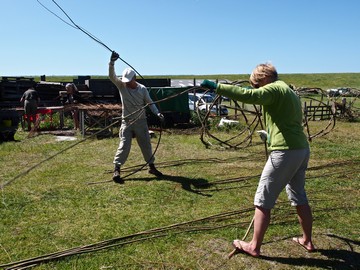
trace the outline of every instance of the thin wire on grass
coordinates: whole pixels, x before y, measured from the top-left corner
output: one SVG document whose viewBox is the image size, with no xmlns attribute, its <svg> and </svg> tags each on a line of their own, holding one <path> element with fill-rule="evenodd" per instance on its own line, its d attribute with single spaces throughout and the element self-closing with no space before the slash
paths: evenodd
<svg viewBox="0 0 360 270">
<path fill-rule="evenodd" d="M 92 134 L 88 137 L 86 137 L 75 143 L 63 149 L 51 156 L 43 160 L 27 169 L 23 172 L 19 174 L 12 179 L 0 185 L 0 190 L 4 189 L 3 188 L 11 183 L 17 179 L 27 174 L 31 171 L 47 161 L 51 160 L 52 159 L 62 153 L 89 139 L 90 138 L 95 137 L 99 134 L 113 126 L 119 124 L 122 120 L 124 118 L 120 118 L 122 119 L 113 122 L 102 129 L 93 134 Z M 179 94 L 172 96 L 156 102 L 150 103 L 148 103 L 141 108 L 126 116 L 125 118 L 135 115 L 138 117 L 129 122 L 129 126 L 130 125 L 134 124 L 141 114 L 141 112 L 145 111 L 148 106 L 155 103 L 162 102 L 162 101 L 173 97 L 179 95 Z M 161 130 L 158 142 L 153 153 L 153 157 L 154 156 L 159 146 L 161 137 Z M 146 167 L 147 163 L 140 165 L 141 168 Z M 127 177 L 137 172 L 137 171 L 134 172 L 129 174 Z M 189 90 L 185 90 L 181 93 L 185 93 Z M 106 181 L 104 182 L 108 182 L 110 181 Z"/>
<path fill-rule="evenodd" d="M 45 159 L 25 170 L 25 171 L 19 174 L 12 179 L 0 185 L 0 189 L 4 189 L 3 188 L 17 179 L 25 175 L 45 162 L 74 147 L 90 138 L 94 137 L 113 126 L 118 124 L 122 120 L 117 120 L 95 133 L 75 143 L 56 153 L 48 158 Z M 136 114 L 139 116 L 141 111 L 144 111 L 149 105 L 159 103 L 169 99 L 176 98 L 175 97 L 193 90 L 199 88 L 197 87 L 193 87 L 195 88 L 190 88 L 183 91 L 179 93 L 157 101 L 156 102 L 148 103 L 138 110 L 128 115 L 127 117 L 129 117 Z M 158 143 L 153 154 L 154 155 L 159 146 L 160 142 L 159 140 Z M 140 164 L 141 169 L 145 167 L 147 165 L 145 164 L 141 165 Z M 98 183 L 105 183 L 110 182 L 112 181 L 102 181 Z M 127 177 L 138 171 L 136 171 L 133 173 L 131 173 L 126 176 Z M 135 120 L 131 122 L 130 121 L 130 125 L 135 122 Z"/>
<path fill-rule="evenodd" d="M 195 232 L 203 230 L 210 230 L 217 229 L 217 227 L 188 227 L 200 222 L 206 222 L 220 220 L 225 217 L 230 216 L 234 216 L 238 217 L 239 215 L 253 211 L 253 208 L 246 208 L 248 209 L 235 210 L 229 211 L 190 221 L 178 223 L 167 226 L 156 228 L 126 236 L 114 238 L 92 244 L 60 251 L 20 261 L 0 265 L 0 268 L 9 267 L 5 269 L 21 269 L 21 267 L 25 267 L 31 265 L 37 265 L 69 256 L 80 254 L 87 253 L 118 246 L 156 238 L 168 236 L 170 231 L 173 234 L 181 234 L 185 232 Z M 140 236 L 140 239 L 132 239 Z M 225 225 L 220 225 L 220 228 Z"/>
<path fill-rule="evenodd" d="M 39 265 L 40 264 L 58 260 L 70 256 L 84 254 L 134 243 L 164 237 L 168 237 L 170 232 L 173 235 L 220 229 L 237 226 L 249 225 L 243 239 L 245 239 L 249 232 L 251 223 L 239 221 L 235 223 L 221 224 L 217 224 L 229 220 L 228 216 L 238 220 L 242 216 L 247 219 L 248 215 L 253 212 L 253 207 L 248 208 L 237 210 L 233 210 L 185 222 L 178 223 L 167 226 L 152 229 L 121 237 L 118 237 L 83 246 L 68 249 L 32 258 L 0 265 L 0 267 L 8 270 L 23 269 Z M 273 218 L 275 222 L 271 224 L 284 224 L 288 222 L 295 222 L 295 219 L 290 218 L 288 212 L 287 207 L 284 207 L 285 203 L 277 203 L 277 211 Z M 328 215 L 329 211 L 336 211 L 345 207 L 340 206 L 329 209 L 325 208 L 314 209 L 314 212 L 325 213 Z M 202 223 L 207 221 L 211 225 L 205 226 L 200 224 L 201 226 L 197 225 L 197 223 Z M 292 214 L 297 214 L 294 210 Z M 276 222 L 278 219 L 280 223 Z"/>
</svg>

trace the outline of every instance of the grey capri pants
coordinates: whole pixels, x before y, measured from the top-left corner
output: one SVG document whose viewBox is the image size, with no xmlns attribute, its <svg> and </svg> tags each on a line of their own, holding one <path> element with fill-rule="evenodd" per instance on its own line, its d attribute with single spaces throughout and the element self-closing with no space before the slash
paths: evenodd
<svg viewBox="0 0 360 270">
<path fill-rule="evenodd" d="M 254 200 L 254 205 L 267 209 L 271 209 L 273 208 L 280 193 L 286 187 L 286 192 L 292 206 L 303 205 L 307 205 L 308 202 L 305 190 L 305 175 L 308 164 L 310 153 L 309 147 L 305 149 L 287 150 L 276 150 L 271 152 L 261 175 Z"/>
</svg>

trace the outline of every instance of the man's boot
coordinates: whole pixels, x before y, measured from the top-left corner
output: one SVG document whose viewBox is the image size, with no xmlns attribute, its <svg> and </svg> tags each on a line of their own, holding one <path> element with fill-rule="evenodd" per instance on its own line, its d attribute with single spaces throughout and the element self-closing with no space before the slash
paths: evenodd
<svg viewBox="0 0 360 270">
<path fill-rule="evenodd" d="M 120 176 L 120 166 L 116 165 L 114 171 L 113 178 L 112 178 L 115 183 L 122 184 L 124 183 L 124 181 Z"/>
<path fill-rule="evenodd" d="M 164 175 L 159 171 L 157 170 L 154 164 L 149 164 L 149 171 L 148 171 L 149 173 L 154 175 L 158 177 L 162 177 Z"/>
</svg>

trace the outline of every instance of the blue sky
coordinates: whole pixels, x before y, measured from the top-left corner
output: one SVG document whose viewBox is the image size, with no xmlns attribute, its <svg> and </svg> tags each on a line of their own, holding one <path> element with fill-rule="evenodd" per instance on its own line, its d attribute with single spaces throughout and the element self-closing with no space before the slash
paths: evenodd
<svg viewBox="0 0 360 270">
<path fill-rule="evenodd" d="M 303 0 L 299 1 L 285 0 L 157 0 L 55 0 L 77 24 L 91 33 L 112 49 L 116 51 L 142 75 L 196 75 L 227 74 L 249 74 L 258 63 L 270 61 L 277 67 L 279 73 L 325 73 L 360 72 L 360 0 Z M 110 52 L 81 32 L 69 26 L 47 11 L 35 0 L 1 0 L 0 32 L 1 36 L 0 65 L 0 76 L 67 75 L 106 75 Z M 67 21 L 70 22 L 51 0 L 38 0 Z M 126 65 L 118 61 L 116 67 L 119 74 Z"/>
</svg>

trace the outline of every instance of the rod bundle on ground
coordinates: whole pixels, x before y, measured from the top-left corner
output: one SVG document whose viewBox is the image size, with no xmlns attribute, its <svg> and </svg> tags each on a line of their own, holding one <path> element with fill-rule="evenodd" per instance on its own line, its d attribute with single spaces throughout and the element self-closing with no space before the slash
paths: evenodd
<svg viewBox="0 0 360 270">
<path fill-rule="evenodd" d="M 0 268 L 8 270 L 13 270 L 28 269 L 39 265 L 43 263 L 47 263 L 63 259 L 67 257 L 84 254 L 121 246 L 168 236 L 170 234 L 175 235 L 187 233 L 193 233 L 203 231 L 215 230 L 232 227 L 243 227 L 246 231 L 243 239 L 245 239 L 250 232 L 253 220 L 249 223 L 249 219 L 254 209 L 251 207 L 238 210 L 233 210 L 189 221 L 170 225 L 136 233 L 129 235 L 114 238 L 92 244 L 72 248 L 44 255 L 15 262 L 12 262 L 0 265 Z M 288 203 L 280 202 L 277 205 L 277 213 L 273 215 L 273 219 L 272 224 L 283 224 L 296 222 L 292 215 L 289 215 L 288 207 L 284 206 Z M 324 209 L 319 208 L 315 210 L 319 215 L 323 214 L 324 215 L 329 213 L 329 211 L 334 211 L 343 210 L 348 211 L 354 209 L 346 205 L 342 205 L 341 202 L 338 207 Z M 228 254 L 232 256 L 237 252 L 235 250 L 234 253 Z M 248 221 L 241 221 L 242 218 Z"/>
<path fill-rule="evenodd" d="M 114 238 L 83 246 L 68 249 L 20 261 L 0 265 L 0 268 L 4 268 L 8 270 L 23 269 L 29 268 L 40 264 L 60 259 L 65 257 L 87 253 L 124 245 L 142 241 L 166 236 L 170 233 L 177 234 L 202 231 L 219 229 L 230 226 L 234 226 L 234 222 L 229 221 L 230 218 L 234 218 L 238 219 L 241 215 L 248 217 L 248 214 L 253 211 L 253 207 L 244 209 L 234 210 L 213 215 L 207 217 L 185 222 L 174 224 L 168 226 L 152 229 L 121 237 Z M 246 226 L 247 222 L 240 222 L 240 225 Z M 239 226 L 239 221 L 235 223 Z M 225 224 L 218 224 L 223 223 Z"/>
</svg>

